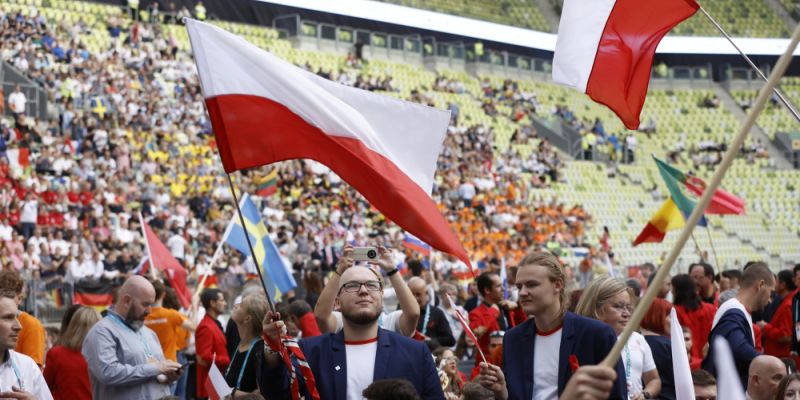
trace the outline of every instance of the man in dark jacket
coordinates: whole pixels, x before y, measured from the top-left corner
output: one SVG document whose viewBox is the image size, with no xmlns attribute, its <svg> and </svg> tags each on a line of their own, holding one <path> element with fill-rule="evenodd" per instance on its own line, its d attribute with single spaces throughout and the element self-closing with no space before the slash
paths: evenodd
<svg viewBox="0 0 800 400">
<path fill-rule="evenodd" d="M 456 342 L 446 316 L 442 310 L 431 303 L 429 297 L 427 284 L 424 279 L 417 277 L 412 277 L 408 282 L 408 286 L 416 299 L 419 305 L 421 312 L 414 338 L 424 341 L 432 351 L 441 346 L 450 347 L 454 346 Z"/>
</svg>

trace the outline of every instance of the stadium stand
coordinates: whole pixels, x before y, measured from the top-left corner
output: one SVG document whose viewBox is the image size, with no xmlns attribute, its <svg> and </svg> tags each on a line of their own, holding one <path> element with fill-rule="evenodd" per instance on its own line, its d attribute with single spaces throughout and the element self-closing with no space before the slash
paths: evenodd
<svg viewBox="0 0 800 400">
<path fill-rule="evenodd" d="M 455 0 L 435 0 L 431 1 L 421 0 L 379 0 L 389 3 L 454 15 L 536 30 L 543 31 L 550 31 L 551 29 L 535 2 L 520 0 L 504 0 L 500 1 L 470 0 L 461 1 Z"/>
<path fill-rule="evenodd" d="M 668 88 L 656 85 L 650 92 L 643 116 L 650 134 L 636 134 L 632 163 L 577 162 L 536 135 L 530 124 L 533 117 L 550 125 L 563 123 L 581 133 L 603 130 L 595 145 L 597 158 L 627 162 L 625 138 L 630 134 L 609 110 L 596 104 L 582 94 L 545 81 L 507 78 L 497 75 L 474 76 L 462 71 L 442 69 L 431 71 L 422 66 L 374 59 L 365 64 L 350 57 L 293 48 L 275 29 L 216 20 L 217 24 L 297 65 L 336 81 L 401 98 L 459 111 L 446 144 L 451 153 L 439 159 L 441 170 L 436 197 L 474 258 L 489 261 L 507 253 L 512 263 L 530 243 L 518 241 L 515 233 L 529 233 L 535 243 L 561 250 L 566 261 L 576 266 L 586 254 L 577 245 L 595 244 L 607 225 L 616 261 L 622 266 L 658 261 L 674 239 L 674 233 L 663 244 L 649 244 L 634 248 L 630 244 L 663 199 L 666 192 L 650 155 L 670 160 L 680 168 L 708 180 L 719 157 L 719 146 L 730 138 L 741 123 L 725 105 L 718 102 L 712 89 Z M 168 223 L 197 223 L 196 202 L 207 199 L 211 203 L 203 206 L 216 222 L 189 239 L 193 249 L 206 254 L 188 264 L 200 264 L 213 252 L 214 240 L 231 214 L 228 195 L 202 117 L 183 125 L 164 115 L 170 121 L 159 134 L 158 121 L 138 122 L 120 115 L 126 111 L 109 91 L 96 86 L 83 93 L 71 92 L 70 79 L 86 79 L 62 62 L 37 50 L 40 38 L 35 38 L 28 54 L 4 40 L 3 59 L 22 70 L 22 58 L 30 58 L 27 75 L 48 87 L 56 103 L 51 115 L 58 126 L 68 108 L 63 98 L 72 97 L 85 122 L 97 123 L 96 100 L 105 105 L 114 122 L 114 147 L 129 148 L 131 172 L 159 165 L 158 173 L 149 177 L 136 173 L 134 179 L 122 177 L 124 183 L 151 182 L 157 196 L 173 195 L 156 209 L 181 217 L 168 219 Z M 85 49 L 91 62 L 105 60 L 118 74 L 131 74 L 126 62 L 140 61 L 141 52 L 160 50 L 165 63 L 152 68 L 152 82 L 167 103 L 197 109 L 197 91 L 185 28 L 171 20 L 154 26 L 134 24 L 121 8 L 92 3 L 64 1 L 1 1 L 6 17 L 41 18 L 57 27 L 52 38 L 74 57 Z M 759 141 L 750 139 L 723 186 L 747 200 L 747 216 L 710 217 L 711 233 L 721 265 L 732 267 L 757 258 L 770 261 L 774 268 L 796 261 L 800 255 L 798 219 L 798 171 L 775 170 Z M 287 212 L 299 202 L 309 216 L 340 214 L 320 204 L 355 204 L 355 212 L 342 207 L 342 221 L 369 208 L 354 191 L 329 189 L 343 187 L 320 169 L 299 180 L 293 176 L 308 167 L 292 161 L 278 167 L 285 190 L 265 201 L 274 209 Z M 741 34 L 757 37 L 786 35 L 786 29 L 764 11 L 760 1 L 715 3 L 708 11 L 761 21 Z M 81 221 L 96 231 L 127 225 L 127 218 L 104 212 L 98 218 L 89 214 Z M 792 120 L 775 105 L 758 123 L 771 133 L 791 126 Z M 134 193 L 97 191 L 88 196 L 115 199 L 107 205 L 139 205 L 144 200 Z M 481 189 L 466 209 L 461 207 L 459 169 Z M 388 228 L 380 216 L 368 212 L 369 217 L 356 223 L 363 238 Z M 123 254 L 136 261 L 141 257 L 141 245 L 110 245 L 107 257 L 117 259 Z M 142 77 L 126 83 L 139 89 L 150 110 L 158 101 L 142 86 Z M 59 152 L 46 145 L 32 148 L 32 163 Z M 270 169 L 265 168 L 246 175 L 243 183 L 252 189 Z M 512 24 L 535 28 L 542 23 L 532 4 L 528 20 Z M 791 98 L 798 99 L 797 78 L 784 78 L 784 88 Z M 15 187 L 37 175 L 35 170 L 10 176 Z M 77 217 L 50 204 L 42 210 L 68 219 Z M 682 253 L 683 266 L 696 259 L 695 249 L 687 246 Z M 434 10 L 458 13 L 450 1 L 441 1 Z M 288 222 L 277 217 L 269 222 L 273 230 L 286 229 Z M 697 234 L 700 247 L 712 257 L 706 234 Z M 691 23 L 683 34 L 713 34 Z M 205 163 L 186 163 L 188 154 L 205 156 Z M 733 92 L 738 101 L 747 102 L 753 92 Z M 307 228 L 317 235 L 330 235 L 329 227 Z M 498 221 L 486 218 L 486 209 L 499 212 Z M 92 149 L 98 162 L 106 156 L 102 149 Z M 67 74 L 55 81 L 47 72 Z M 505 13 L 517 19 L 527 11 Z M 608 146 L 612 133 L 620 145 Z M 113 59 L 111 49 L 116 49 L 121 58 Z M 49 184 L 62 185 L 51 175 Z M 83 157 L 77 154 L 72 162 L 78 164 Z M 545 218 L 529 213 L 539 209 Z M 470 5 L 469 10 L 491 10 Z M 175 63 L 168 55 L 174 47 Z M 300 196 L 304 189 L 315 195 Z M 226 262 L 237 264 L 233 255 Z M 71 191 L 68 184 L 58 190 Z M 169 238 L 167 228 L 159 232 Z M 12 141 L 8 148 L 21 147 Z"/>
</svg>

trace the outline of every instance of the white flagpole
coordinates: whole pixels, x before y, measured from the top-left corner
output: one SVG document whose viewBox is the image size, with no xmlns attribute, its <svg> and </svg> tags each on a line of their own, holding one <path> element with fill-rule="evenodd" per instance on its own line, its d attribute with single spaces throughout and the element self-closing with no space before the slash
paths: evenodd
<svg viewBox="0 0 800 400">
<path fill-rule="evenodd" d="M 662 267 L 658 269 L 651 286 L 656 288 L 661 287 L 689 237 L 707 208 L 714 193 L 720 186 L 723 178 L 737 155 L 743 143 L 759 115 L 764 108 L 772 90 L 780 80 L 792 59 L 792 55 L 800 39 L 800 24 L 793 33 L 789 44 L 785 52 L 779 59 L 766 84 L 760 91 L 755 103 L 749 112 L 737 135 L 729 146 L 721 162 L 704 192 L 684 226 L 675 244 L 669 253 Z M 603 365 L 613 368 L 619 359 L 622 350 L 634 330 L 638 329 L 643 318 L 655 297 L 658 291 L 654 290 L 648 290 L 640 301 L 626 327 L 608 355 L 603 361 Z"/>
</svg>

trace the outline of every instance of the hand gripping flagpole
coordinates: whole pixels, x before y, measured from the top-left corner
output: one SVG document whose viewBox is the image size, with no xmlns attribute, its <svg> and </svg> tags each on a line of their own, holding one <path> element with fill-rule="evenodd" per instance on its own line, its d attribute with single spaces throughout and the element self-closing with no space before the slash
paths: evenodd
<svg viewBox="0 0 800 400">
<path fill-rule="evenodd" d="M 240 222 L 242 226 L 247 244 L 250 251 L 252 260 L 254 264 L 267 299 L 269 307 L 272 312 L 275 312 L 275 306 L 272 299 L 270 298 L 269 291 L 263 278 L 263 274 L 260 266 L 254 251 L 244 218 L 239 204 L 239 200 L 230 174 L 226 172 L 226 176 L 230 186 L 230 188 L 236 207 Z"/>
<path fill-rule="evenodd" d="M 754 63 L 738 46 L 729 35 L 715 19 L 701 6 L 700 10 L 720 32 L 733 46 L 745 60 L 749 65 L 759 76 L 765 83 L 768 79 L 758 67 Z M 800 115 L 790 102 L 776 86 L 772 90 L 795 118 L 800 123 Z"/>
<path fill-rule="evenodd" d="M 749 112 L 737 135 L 726 152 L 710 183 L 705 189 L 702 196 L 689 217 L 678 239 L 663 264 L 658 270 L 650 287 L 660 287 L 669 274 L 671 268 L 695 227 L 704 213 L 714 193 L 719 187 L 723 178 L 737 155 L 740 148 L 765 105 L 770 95 L 787 68 L 792 58 L 792 54 L 800 41 L 800 25 L 794 30 L 787 49 L 779 59 L 765 85 L 760 91 L 755 103 Z M 607 357 L 603 360 L 602 365 L 613 368 L 619 359 L 622 350 L 634 330 L 638 329 L 641 322 L 658 292 L 657 290 L 648 290 L 640 301 L 627 325 Z"/>
</svg>

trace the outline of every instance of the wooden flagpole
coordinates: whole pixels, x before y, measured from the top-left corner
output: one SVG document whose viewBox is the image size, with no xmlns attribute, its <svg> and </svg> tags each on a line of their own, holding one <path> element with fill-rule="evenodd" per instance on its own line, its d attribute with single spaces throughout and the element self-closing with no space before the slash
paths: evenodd
<svg viewBox="0 0 800 400">
<path fill-rule="evenodd" d="M 733 46 L 762 80 L 766 82 L 768 79 L 758 67 L 754 63 L 738 46 L 729 35 L 715 19 L 701 6 L 700 10 L 720 32 Z M 776 86 L 772 90 L 795 118 L 800 123 L 800 116 L 797 111 L 789 101 Z"/>
<path fill-rule="evenodd" d="M 720 164 L 683 228 L 679 237 L 663 264 L 658 270 L 651 286 L 660 287 L 668 276 L 671 268 L 688 239 L 692 231 L 699 221 L 709 204 L 714 192 L 718 189 L 727 171 L 733 162 L 759 114 L 764 108 L 773 90 L 780 80 L 792 59 L 792 55 L 800 40 L 800 24 L 793 32 L 787 49 L 779 59 L 766 83 L 761 89 L 753 107 L 749 111 L 747 117 L 733 141 L 729 146 Z M 635 310 L 629 322 L 605 360 L 601 364 L 613 368 L 616 364 L 624 347 L 634 330 L 638 329 L 645 314 L 648 310 L 658 291 L 647 291 Z"/>
</svg>

